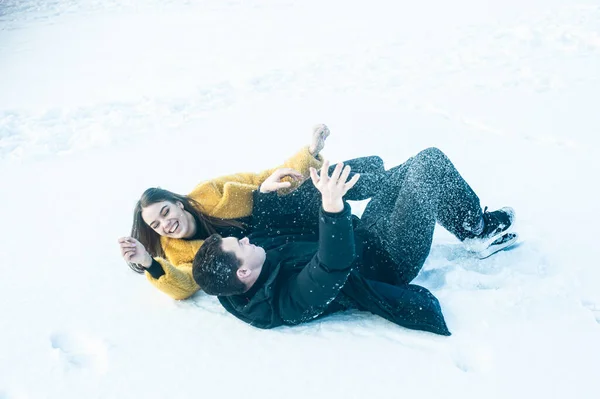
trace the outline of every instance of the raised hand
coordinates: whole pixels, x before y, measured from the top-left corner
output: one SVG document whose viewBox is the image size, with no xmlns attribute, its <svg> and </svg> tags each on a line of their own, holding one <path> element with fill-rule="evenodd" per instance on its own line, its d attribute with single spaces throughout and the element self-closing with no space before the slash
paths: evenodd
<svg viewBox="0 0 600 399">
<path fill-rule="evenodd" d="M 311 144 L 309 147 L 309 151 L 312 155 L 316 157 L 324 147 L 325 141 L 330 134 L 329 128 L 324 124 L 318 124 L 313 129 L 313 135 Z"/>
<path fill-rule="evenodd" d="M 280 168 L 274 172 L 261 184 L 260 189 L 260 193 L 267 193 L 279 190 L 280 189 L 287 188 L 291 187 L 291 183 L 282 181 L 280 180 L 286 177 L 289 177 L 294 180 L 299 181 L 303 179 L 302 174 L 295 170 L 290 168 Z"/>
<path fill-rule="evenodd" d="M 123 237 L 118 240 L 122 256 L 126 262 L 138 264 L 145 268 L 151 267 L 152 262 L 152 258 L 143 245 L 137 240 L 131 237 Z"/>
<path fill-rule="evenodd" d="M 338 163 L 333 171 L 331 176 L 328 175 L 329 163 L 326 159 L 322 165 L 319 177 L 315 168 L 310 168 L 310 174 L 314 185 L 321 193 L 322 197 L 323 211 L 334 213 L 340 212 L 344 209 L 343 197 L 356 183 L 359 179 L 361 175 L 355 174 L 348 182 L 348 177 L 351 170 L 350 166 L 344 166 L 343 163 Z"/>
</svg>

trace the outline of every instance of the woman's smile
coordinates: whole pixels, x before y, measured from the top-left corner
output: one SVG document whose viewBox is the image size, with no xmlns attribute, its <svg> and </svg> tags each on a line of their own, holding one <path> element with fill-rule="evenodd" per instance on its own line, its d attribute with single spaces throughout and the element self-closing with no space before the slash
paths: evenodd
<svg viewBox="0 0 600 399">
<path fill-rule="evenodd" d="M 180 225 L 178 221 L 172 222 L 170 230 L 168 230 L 167 234 L 173 234 L 177 232 L 179 228 Z"/>
</svg>

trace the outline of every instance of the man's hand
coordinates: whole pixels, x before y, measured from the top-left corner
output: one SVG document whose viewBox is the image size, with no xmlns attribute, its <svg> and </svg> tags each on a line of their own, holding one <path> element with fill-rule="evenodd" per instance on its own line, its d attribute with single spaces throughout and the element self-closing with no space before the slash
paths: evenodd
<svg viewBox="0 0 600 399">
<path fill-rule="evenodd" d="M 289 177 L 294 180 L 299 181 L 303 179 L 302 174 L 295 170 L 290 168 L 279 168 L 261 184 L 260 189 L 260 193 L 267 193 L 279 190 L 279 189 L 292 187 L 290 182 L 282 182 L 281 179 L 285 177 Z"/>
<path fill-rule="evenodd" d="M 309 146 L 309 150 L 310 154 L 316 157 L 324 147 L 325 141 L 330 134 L 329 128 L 324 124 L 318 124 L 313 129 L 313 135 L 311 145 Z"/>
<path fill-rule="evenodd" d="M 152 262 L 152 258 L 143 245 L 137 240 L 131 237 L 123 237 L 118 240 L 121 251 L 122 256 L 126 262 L 138 264 L 145 268 L 151 267 Z"/>
<path fill-rule="evenodd" d="M 323 208 L 326 212 L 335 213 L 341 212 L 344 208 L 343 197 L 356 183 L 361 175 L 355 174 L 348 182 L 347 180 L 351 170 L 350 166 L 343 167 L 343 163 L 338 163 L 332 173 L 331 177 L 328 176 L 329 162 L 325 160 L 322 165 L 321 172 L 319 177 L 315 168 L 310 168 L 311 178 L 315 187 L 322 193 L 322 202 Z"/>
</svg>

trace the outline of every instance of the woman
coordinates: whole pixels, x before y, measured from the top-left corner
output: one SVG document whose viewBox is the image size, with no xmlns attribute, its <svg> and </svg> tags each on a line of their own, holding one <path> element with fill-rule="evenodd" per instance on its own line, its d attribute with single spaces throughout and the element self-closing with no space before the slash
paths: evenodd
<svg viewBox="0 0 600 399">
<path fill-rule="evenodd" d="M 122 255 L 134 271 L 146 274 L 147 279 L 157 288 L 175 299 L 186 299 L 201 289 L 193 280 L 191 271 L 193 258 L 205 239 L 213 233 L 240 238 L 248 234 L 252 226 L 253 193 L 260 186 L 262 193 L 291 189 L 308 175 L 310 167 L 318 168 L 322 164 L 319 155 L 330 132 L 326 125 L 319 125 L 314 130 L 311 144 L 284 163 L 283 168 L 268 170 L 258 174 L 245 173 L 227 176 L 200 183 L 188 196 L 179 195 L 159 188 L 152 188 L 145 191 L 135 207 L 131 236 L 118 239 Z M 383 172 L 383 161 L 377 157 L 368 157 L 348 162 L 357 169 Z M 363 190 L 376 186 L 366 177 L 361 179 Z M 356 199 L 368 198 L 372 193 L 361 193 L 358 188 L 355 192 Z M 371 178 L 377 178 L 378 173 L 373 173 Z M 288 177 L 288 181 L 281 180 Z"/>
</svg>

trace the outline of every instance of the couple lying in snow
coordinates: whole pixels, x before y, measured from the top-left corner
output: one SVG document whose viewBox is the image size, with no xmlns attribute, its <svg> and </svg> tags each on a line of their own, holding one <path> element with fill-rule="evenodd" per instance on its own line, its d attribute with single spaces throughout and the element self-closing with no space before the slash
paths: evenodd
<svg viewBox="0 0 600 399">
<path fill-rule="evenodd" d="M 482 210 L 477 196 L 442 152 L 435 148 L 426 149 L 399 166 L 385 170 L 381 158 L 374 156 L 355 159 L 331 167 L 319 155 L 330 130 L 321 124 L 314 130 L 312 143 L 278 168 L 258 174 L 235 174 L 200 183 L 187 197 L 156 188 L 146 190 L 136 205 L 131 236 L 119 239 L 122 255 L 133 270 L 145 274 L 152 284 L 175 299 L 185 299 L 201 289 L 210 295 L 217 295 L 220 302 L 230 313 L 247 323 L 260 328 L 299 324 L 340 310 L 353 309 L 367 310 L 402 326 L 450 336 L 438 300 L 425 288 L 410 283 L 420 271 L 430 251 L 435 224 L 441 225 L 469 247 L 475 255 L 484 258 L 515 243 L 518 235 L 510 231 L 514 221 L 514 212 L 510 207 L 491 212 Z M 371 198 L 360 219 L 351 214 L 346 200 L 361 200 Z"/>
</svg>

